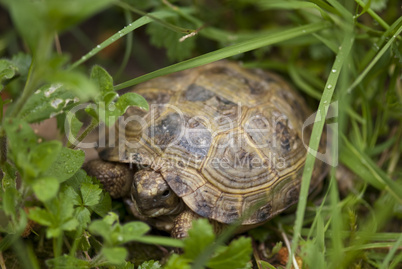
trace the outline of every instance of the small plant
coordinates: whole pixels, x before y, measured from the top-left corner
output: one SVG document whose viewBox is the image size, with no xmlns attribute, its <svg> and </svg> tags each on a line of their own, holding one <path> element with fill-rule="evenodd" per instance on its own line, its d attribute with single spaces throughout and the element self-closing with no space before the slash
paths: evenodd
<svg viewBox="0 0 402 269">
<path fill-rule="evenodd" d="M 1 173 L 0 204 L 0 267 L 6 267 L 7 255 L 19 257 L 17 265 L 24 268 L 92 268 L 96 267 L 119 268 L 286 268 L 301 266 L 308 268 L 397 268 L 402 260 L 401 209 L 402 197 L 401 142 L 402 136 L 401 43 L 402 19 L 398 13 L 399 3 L 395 0 L 350 1 L 296 0 L 273 1 L 239 0 L 227 2 L 201 1 L 190 5 L 185 1 L 43 0 L 0 0 L 13 25 L 8 34 L 0 36 L 0 162 Z M 243 61 L 245 66 L 271 69 L 283 74 L 303 92 L 312 108 L 317 108 L 317 117 L 333 116 L 330 120 L 340 138 L 332 141 L 338 166 L 333 167 L 319 197 L 319 203 L 307 203 L 308 188 L 315 159 L 310 153 L 306 161 L 296 214 L 281 215 L 268 224 L 249 232 L 262 248 L 252 247 L 250 237 L 240 236 L 227 243 L 233 227 L 219 236 L 214 235 L 211 225 L 205 220 L 197 220 L 185 241 L 149 234 L 150 226 L 140 221 L 123 222 L 117 213 L 119 209 L 96 179 L 89 177 L 81 168 L 85 160 L 85 153 L 76 146 L 101 123 L 110 126 L 132 105 L 148 109 L 146 100 L 133 92 L 120 95 L 117 91 L 157 77 L 226 58 Z M 125 14 L 125 25 L 114 23 L 118 29 L 108 39 L 94 43 L 83 41 L 89 49 L 74 63 L 66 52 L 53 48 L 59 37 L 68 32 L 87 40 L 80 30 L 80 24 L 103 11 L 107 22 L 110 14 Z M 136 35 L 144 25 L 150 38 L 149 43 L 165 51 L 164 67 L 134 78 L 124 72 L 128 62 L 133 61 L 145 70 L 154 70 L 154 55 L 145 53 Z M 168 251 L 157 261 L 145 258 L 143 263 L 129 258 L 131 253 L 141 250 L 128 248 L 131 243 L 163 246 L 181 251 L 175 254 Z M 61 139 L 45 140 L 34 132 L 31 125 L 52 118 L 57 119 Z M 127 39 L 120 67 L 95 57 L 112 44 L 118 44 L 123 38 Z M 323 120 L 314 125 L 309 148 L 317 150 L 324 125 Z M 286 261 L 276 258 L 283 245 L 288 249 Z M 37 252 L 47 246 L 51 249 L 45 258 L 37 256 Z M 16 50 L 12 47 L 21 42 L 25 45 Z M 85 66 L 91 60 L 92 67 Z"/>
</svg>

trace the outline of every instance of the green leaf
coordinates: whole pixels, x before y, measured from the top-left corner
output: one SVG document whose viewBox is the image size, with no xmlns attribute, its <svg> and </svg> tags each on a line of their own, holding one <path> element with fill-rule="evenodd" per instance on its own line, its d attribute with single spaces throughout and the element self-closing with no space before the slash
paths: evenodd
<svg viewBox="0 0 402 269">
<path fill-rule="evenodd" d="M 44 86 L 39 89 L 32 95 L 30 97 L 22 109 L 20 113 L 21 117 L 30 123 L 38 122 L 43 120 L 54 116 L 63 112 L 68 111 L 73 107 L 78 100 L 72 92 L 68 90 L 59 83 L 54 84 L 49 84 Z"/>
<path fill-rule="evenodd" d="M 66 195 L 73 201 L 74 205 L 85 206 L 96 212 L 99 215 L 103 217 L 111 210 L 111 199 L 108 193 L 104 192 L 100 187 L 100 182 L 86 175 L 85 170 L 79 169 L 73 176 L 63 183 L 62 192 Z"/>
<path fill-rule="evenodd" d="M 13 118 L 15 119 L 5 119 L 2 126 L 6 133 L 8 140 L 9 151 L 8 152 L 8 156 L 15 164 L 23 179 L 30 180 L 35 177 L 40 173 L 40 169 L 29 160 L 30 151 L 37 146 L 37 137 L 34 133 L 30 126 L 24 121 L 19 119 Z"/>
<path fill-rule="evenodd" d="M 128 253 L 126 249 L 123 247 L 103 247 L 101 251 L 101 252 L 111 264 L 119 265 L 120 264 L 124 263 Z"/>
<path fill-rule="evenodd" d="M 58 83 L 62 85 L 66 90 L 71 91 L 74 95 L 78 97 L 80 101 L 86 101 L 92 98 L 95 98 L 98 94 L 98 89 L 95 84 L 84 75 L 78 72 L 60 70 L 55 72 L 51 72 L 47 78 L 50 82 L 58 84 Z"/>
<path fill-rule="evenodd" d="M 80 196 L 74 188 L 70 186 L 64 185 L 63 185 L 61 189 L 61 193 L 66 196 L 66 198 L 70 200 L 74 205 L 82 206 L 83 204 L 82 200 Z"/>
<path fill-rule="evenodd" d="M 83 204 L 83 205 L 87 206 L 91 206 L 96 205 L 99 201 L 102 190 L 99 186 L 100 185 L 96 185 L 88 183 L 83 183 L 81 186 L 81 193 Z"/>
<path fill-rule="evenodd" d="M 114 99 L 113 96 L 115 97 L 117 96 L 114 91 L 113 84 L 113 79 L 107 71 L 101 67 L 97 65 L 96 65 L 92 68 L 90 77 L 91 79 L 100 90 L 100 97 L 99 101 L 103 101 L 108 105 Z M 111 95 L 108 94 L 113 94 Z"/>
<path fill-rule="evenodd" d="M 29 150 L 35 146 L 37 141 L 37 138 L 32 129 L 27 122 L 19 119 L 6 119 L 3 123 L 4 131 L 5 129 L 8 139 L 10 152 L 14 161 L 18 164 L 18 156 L 22 155 L 21 159 L 25 160 L 27 163 L 27 158 Z"/>
<path fill-rule="evenodd" d="M 62 147 L 58 155 L 55 159 L 55 161 L 48 171 L 46 172 L 46 176 L 51 176 L 57 178 L 61 182 L 62 182 L 73 176 L 81 167 L 84 162 L 85 158 L 85 153 L 81 150 L 75 150 L 63 147 Z"/>
<path fill-rule="evenodd" d="M 12 78 L 13 78 L 18 71 L 18 69 L 11 61 L 3 59 L 0 59 L 0 91 L 3 87 L 3 82 Z"/>
<path fill-rule="evenodd" d="M 53 218 L 51 214 L 47 210 L 36 207 L 30 210 L 28 215 L 30 219 L 42 225 L 47 226 L 51 226 L 53 221 Z"/>
<path fill-rule="evenodd" d="M 100 196 L 100 198 L 99 203 L 98 203 L 95 205 L 90 207 L 95 213 L 102 217 L 106 216 L 106 215 L 110 210 L 111 212 L 111 198 L 108 192 L 102 192 Z"/>
<path fill-rule="evenodd" d="M 111 233 L 112 227 L 111 229 L 111 224 L 107 223 L 104 217 L 104 219 L 92 221 L 88 228 L 89 230 L 92 234 L 102 236 L 104 240 L 106 245 L 111 246 L 113 246 L 113 242 Z"/>
<path fill-rule="evenodd" d="M 275 267 L 269 263 L 265 261 L 261 260 L 256 261 L 262 266 L 261 269 L 276 269 L 276 267 Z"/>
<path fill-rule="evenodd" d="M 90 264 L 88 261 L 79 259 L 72 256 L 64 255 L 59 257 L 47 260 L 46 261 L 46 265 L 50 267 L 51 268 L 69 268 L 84 269 L 91 268 Z"/>
<path fill-rule="evenodd" d="M 123 242 L 126 242 L 133 241 L 137 238 L 142 236 L 150 230 L 149 226 L 143 222 L 137 221 L 133 221 L 135 222 L 130 222 L 123 225 L 122 230 Z"/>
<path fill-rule="evenodd" d="M 164 269 L 189 269 L 191 268 L 190 263 L 191 260 L 184 257 L 185 256 L 180 256 L 176 254 L 172 254 L 169 258 L 167 262 L 164 267 Z"/>
<path fill-rule="evenodd" d="M 63 222 L 64 223 L 60 226 L 59 226 L 62 230 L 67 231 L 74 231 L 79 224 L 77 219 L 73 218 L 71 218 L 67 220 Z M 59 234 L 55 235 L 53 236 L 56 237 L 59 235 Z"/>
<path fill-rule="evenodd" d="M 85 207 L 77 207 L 75 210 L 75 217 L 78 221 L 81 227 L 82 227 L 86 228 L 88 223 L 90 223 L 91 220 L 90 215 L 91 217 L 91 212 Z"/>
<path fill-rule="evenodd" d="M 35 179 L 32 186 L 32 187 L 36 196 L 40 201 L 44 202 L 49 200 L 55 197 L 59 189 L 59 182 L 56 178 L 52 177 L 41 177 L 43 178 Z"/>
<path fill-rule="evenodd" d="M 116 108 L 120 111 L 121 115 L 126 112 L 127 108 L 130 106 L 136 106 L 140 108 L 145 110 L 149 110 L 149 106 L 145 98 L 138 94 L 130 92 L 130 93 L 123 94 L 117 101 L 116 104 Z"/>
<path fill-rule="evenodd" d="M 193 260 L 198 257 L 198 255 L 202 253 L 208 246 L 214 242 L 215 238 L 215 234 L 213 233 L 213 229 L 211 225 L 207 219 L 198 219 L 193 222 L 193 227 L 188 231 L 189 236 L 184 239 L 184 257 Z"/>
<path fill-rule="evenodd" d="M 17 52 L 19 53 L 13 55 L 11 60 L 14 65 L 18 68 L 18 73 L 20 77 L 24 79 L 27 77 L 32 61 L 31 55 L 20 52 Z"/>
<path fill-rule="evenodd" d="M 35 208 L 29 211 L 29 218 L 37 222 L 42 225 L 47 226 L 46 234 L 48 238 L 52 238 L 60 236 L 62 231 L 71 231 L 75 229 L 79 224 L 77 220 L 73 216 L 74 210 L 72 201 L 69 200 L 69 197 L 61 193 L 57 199 L 53 199 L 45 202 L 45 209 Z"/>
<path fill-rule="evenodd" d="M 64 131 L 66 134 L 69 142 L 70 141 L 76 141 L 77 136 L 83 125 L 83 124 L 76 116 L 76 114 L 71 114 L 73 113 L 69 114 L 72 116 L 68 117 L 68 115 L 65 120 L 66 120 L 68 129 L 64 130 Z"/>
<path fill-rule="evenodd" d="M 100 0 L 95 2 L 91 0 L 74 0 L 66 1 L 62 0 L 44 1 L 34 1 L 34 2 L 27 0 L 5 0 L 4 2 L 9 8 L 13 21 L 23 38 L 34 52 L 41 47 L 41 42 L 43 42 L 43 38 L 50 38 L 57 31 L 63 30 L 86 18 L 104 8 L 112 2 L 112 0 Z"/>
<path fill-rule="evenodd" d="M 86 174 L 86 172 L 82 169 L 80 169 L 66 181 L 63 184 L 70 186 L 74 189 L 77 194 L 81 193 L 80 192 L 81 185 L 85 183 L 94 183 L 93 179 Z M 98 181 L 97 184 L 99 183 Z"/>
<path fill-rule="evenodd" d="M 158 261 L 150 260 L 148 261 L 146 261 L 142 263 L 142 264 L 138 266 L 138 269 L 157 269 L 162 268 L 159 262 Z"/>
<path fill-rule="evenodd" d="M 12 18 L 15 25 L 26 42 L 32 51 L 36 51 L 39 42 L 38 37 L 42 36 L 46 33 L 42 32 L 47 28 L 46 24 L 48 23 L 43 19 L 44 15 L 44 2 L 32 2 L 27 0 L 19 1 L 8 0 L 4 2 L 8 5 L 10 12 Z"/>
<path fill-rule="evenodd" d="M 137 94 L 133 93 L 129 93 L 125 94 L 119 98 L 118 94 L 114 90 L 113 83 L 113 79 L 106 70 L 99 66 L 94 66 L 91 72 L 91 80 L 97 85 L 100 90 L 100 94 L 99 94 L 96 99 L 97 108 L 89 107 L 86 108 L 87 113 L 99 121 L 103 122 L 108 126 L 114 124 L 118 117 L 122 115 L 126 111 L 129 106 L 138 106 L 144 109 L 148 110 L 148 104 L 145 99 L 141 96 Z"/>
<path fill-rule="evenodd" d="M 50 141 L 44 142 L 35 146 L 29 154 L 29 161 L 38 168 L 40 173 L 46 172 L 50 166 L 54 163 L 56 158 L 61 150 L 62 145 L 59 141 L 53 140 L 54 141 Z"/>
<path fill-rule="evenodd" d="M 186 34 L 176 32 L 161 25 L 156 23 L 151 23 L 147 28 L 147 32 L 151 37 L 151 43 L 157 47 L 161 48 L 162 47 L 166 49 L 168 58 L 172 61 L 180 61 L 190 57 L 195 46 L 196 37 L 190 37 L 180 43 L 180 39 Z M 188 23 L 186 20 L 178 16 L 179 17 L 167 18 L 166 21 L 174 25 L 180 25 L 180 27 L 189 28 L 193 27 L 193 25 Z"/>
<path fill-rule="evenodd" d="M 16 217 L 16 212 L 17 204 L 19 200 L 20 193 L 15 189 L 17 188 L 10 187 L 5 189 L 3 194 L 2 201 L 3 208 L 2 208 L 7 215 Z"/>
<path fill-rule="evenodd" d="M 211 269 L 221 269 L 244 268 L 248 268 L 248 265 L 252 251 L 251 238 L 241 237 L 232 241 L 229 246 L 222 247 L 218 252 L 218 254 L 209 260 L 208 265 Z"/>
</svg>

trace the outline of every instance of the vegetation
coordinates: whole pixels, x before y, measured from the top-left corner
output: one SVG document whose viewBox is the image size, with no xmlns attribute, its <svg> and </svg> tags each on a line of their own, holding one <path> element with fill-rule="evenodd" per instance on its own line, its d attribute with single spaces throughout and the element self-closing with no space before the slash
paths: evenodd
<svg viewBox="0 0 402 269">
<path fill-rule="evenodd" d="M 289 268 L 296 265 L 306 268 L 397 268 L 402 262 L 402 167 L 401 163 L 402 131 L 401 41 L 402 23 L 400 4 L 397 0 L 281 0 L 185 1 L 93 0 L 0 0 L 2 11 L 0 45 L 0 112 L 1 175 L 0 202 L 0 268 L 72 268 L 238 268 Z M 111 125 L 131 105 L 147 108 L 147 104 L 141 96 L 131 93 L 119 95 L 116 91 L 159 76 L 194 67 L 225 58 L 242 61 L 244 66 L 271 69 L 288 78 L 305 96 L 310 106 L 318 111 L 317 117 L 328 118 L 339 139 L 333 141 L 335 163 L 321 191 L 311 202 L 307 202 L 308 187 L 315 160 L 314 156 L 309 154 L 304 168 L 303 181 L 296 213 L 280 215 L 265 225 L 229 241 L 234 227 L 215 237 L 207 220 L 196 221 L 188 239 L 180 241 L 155 232 L 149 235 L 150 226 L 138 221 L 122 221 L 128 218 L 120 202 L 113 202 L 96 179 L 89 177 L 81 168 L 86 155 L 63 137 L 77 137 L 80 142 L 101 122 Z M 60 135 L 52 140 L 46 140 L 35 133 L 32 124 L 56 118 Z M 324 126 L 323 120 L 314 125 L 310 148 L 317 149 Z M 137 256 L 149 245 L 157 245 L 161 256 Z M 69 111 L 87 102 L 92 103 L 81 113 L 72 115 Z M 292 255 L 283 255 L 282 243 Z M 164 249 L 182 249 L 174 255 Z"/>
</svg>

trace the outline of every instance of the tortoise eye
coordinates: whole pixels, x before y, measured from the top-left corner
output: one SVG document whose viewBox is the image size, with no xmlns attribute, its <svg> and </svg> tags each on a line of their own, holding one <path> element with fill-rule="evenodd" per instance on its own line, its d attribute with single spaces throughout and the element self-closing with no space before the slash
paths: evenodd
<svg viewBox="0 0 402 269">
<path fill-rule="evenodd" d="M 162 194 L 163 197 L 168 197 L 170 194 L 170 190 L 165 190 Z"/>
</svg>

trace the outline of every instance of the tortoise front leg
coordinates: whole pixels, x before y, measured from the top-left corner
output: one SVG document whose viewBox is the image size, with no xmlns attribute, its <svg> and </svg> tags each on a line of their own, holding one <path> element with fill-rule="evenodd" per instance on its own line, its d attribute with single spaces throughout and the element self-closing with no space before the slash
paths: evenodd
<svg viewBox="0 0 402 269">
<path fill-rule="evenodd" d="M 133 171 L 127 164 L 107 162 L 99 159 L 97 159 L 89 162 L 83 167 L 86 172 L 90 176 L 96 177 L 102 184 L 105 190 L 109 193 L 112 198 L 119 198 L 124 196 L 128 194 L 130 190 L 133 179 Z"/>
<path fill-rule="evenodd" d="M 180 239 L 188 237 L 188 232 L 192 225 L 193 220 L 195 220 L 202 217 L 192 211 L 188 209 L 186 210 L 185 210 L 175 218 L 173 225 L 173 228 L 171 232 L 171 237 Z M 213 227 L 215 234 L 220 234 L 225 227 L 226 225 L 223 224 L 216 221 L 210 220 L 209 221 Z"/>
<path fill-rule="evenodd" d="M 177 216 L 174 221 L 173 228 L 171 232 L 171 236 L 174 238 L 183 239 L 181 238 L 186 238 L 188 235 L 188 231 L 192 226 L 192 221 L 201 217 L 190 210 L 185 210 Z"/>
</svg>

